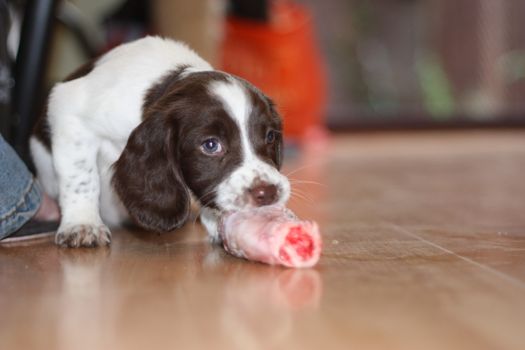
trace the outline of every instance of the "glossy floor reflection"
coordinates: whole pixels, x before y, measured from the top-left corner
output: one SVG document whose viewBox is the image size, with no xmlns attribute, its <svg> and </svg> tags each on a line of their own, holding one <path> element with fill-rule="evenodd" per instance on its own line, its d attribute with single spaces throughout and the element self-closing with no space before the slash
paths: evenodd
<svg viewBox="0 0 525 350">
<path fill-rule="evenodd" d="M 312 149 L 289 161 L 285 171 L 293 181 L 294 193 L 290 206 L 302 217 L 318 220 L 324 234 L 324 253 L 316 269 L 294 270 L 271 267 L 230 257 L 220 248 L 209 245 L 199 223 L 189 223 L 182 230 L 164 235 L 126 230 L 114 231 L 112 248 L 71 250 L 57 248 L 47 239 L 25 246 L 0 246 L 0 349 L 414 349 L 524 349 L 525 297 L 525 132 L 451 132 L 437 133 L 352 135 L 336 137 L 324 148 Z"/>
</svg>

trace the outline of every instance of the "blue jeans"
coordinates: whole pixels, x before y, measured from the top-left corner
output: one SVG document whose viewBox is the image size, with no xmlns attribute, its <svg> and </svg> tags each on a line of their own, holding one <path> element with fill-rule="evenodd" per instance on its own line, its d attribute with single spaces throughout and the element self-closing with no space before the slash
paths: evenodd
<svg viewBox="0 0 525 350">
<path fill-rule="evenodd" d="M 0 239 L 4 238 L 17 230 L 34 216 L 40 206 L 42 195 L 41 189 L 31 173 L 13 149 L 5 141 L 0 134 Z"/>
</svg>

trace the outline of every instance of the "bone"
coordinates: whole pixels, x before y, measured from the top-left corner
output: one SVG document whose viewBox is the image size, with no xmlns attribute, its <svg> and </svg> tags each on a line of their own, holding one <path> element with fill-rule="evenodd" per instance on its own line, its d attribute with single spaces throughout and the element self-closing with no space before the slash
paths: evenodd
<svg viewBox="0 0 525 350">
<path fill-rule="evenodd" d="M 229 253 L 237 257 L 273 265 L 279 265 L 297 268 L 305 268 L 314 266 L 319 260 L 322 247 L 322 242 L 317 222 L 301 220 L 292 212 L 283 206 L 274 205 L 226 213 L 222 216 L 219 223 L 219 235 L 222 240 L 224 249 Z"/>
</svg>

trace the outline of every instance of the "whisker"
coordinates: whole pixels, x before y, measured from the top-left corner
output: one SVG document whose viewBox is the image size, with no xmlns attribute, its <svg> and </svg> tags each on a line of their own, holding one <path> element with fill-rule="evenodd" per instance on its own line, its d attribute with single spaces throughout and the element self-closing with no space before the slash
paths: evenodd
<svg viewBox="0 0 525 350">
<path fill-rule="evenodd" d="M 297 179 L 289 178 L 289 181 L 293 184 L 312 184 L 322 186 L 324 187 L 328 187 L 329 186 L 323 183 L 318 182 L 309 180 L 301 180 Z"/>
<path fill-rule="evenodd" d="M 287 177 L 300 171 L 308 168 L 318 166 L 328 162 L 326 159 L 324 160 L 323 160 L 307 164 L 304 165 L 293 170 L 286 174 L 284 175 L 287 176 Z"/>
<path fill-rule="evenodd" d="M 310 201 L 305 198 L 300 196 L 296 194 L 295 194 L 291 196 L 290 202 L 300 202 L 309 204 L 313 204 Z"/>
<path fill-rule="evenodd" d="M 200 203 L 202 200 L 203 202 L 204 197 L 209 196 L 215 194 L 216 194 L 217 190 L 215 189 L 213 189 L 205 193 L 196 200 Z"/>
<path fill-rule="evenodd" d="M 298 172 L 307 168 L 314 166 L 314 164 L 309 164 L 302 166 L 289 172 L 290 173 L 285 174 L 286 177 L 290 177 L 289 176 Z"/>
<path fill-rule="evenodd" d="M 310 198 L 304 194 L 293 190 L 291 192 L 291 196 L 293 199 L 295 195 L 295 198 L 297 198 L 301 199 L 310 203 L 314 203 L 314 201 Z"/>
<path fill-rule="evenodd" d="M 292 191 L 296 191 L 300 193 L 305 194 L 305 195 L 309 193 L 309 191 L 303 187 L 299 186 L 296 184 L 292 183 L 291 185 L 291 189 Z"/>
</svg>

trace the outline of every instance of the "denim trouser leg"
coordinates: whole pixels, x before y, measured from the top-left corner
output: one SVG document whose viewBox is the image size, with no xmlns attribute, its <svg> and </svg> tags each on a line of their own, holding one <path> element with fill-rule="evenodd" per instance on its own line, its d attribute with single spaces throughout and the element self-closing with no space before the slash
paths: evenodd
<svg viewBox="0 0 525 350">
<path fill-rule="evenodd" d="M 41 191 L 33 176 L 12 148 L 11 148 L 0 135 L 0 239 L 4 238 L 17 230 L 33 216 L 39 208 L 41 201 Z"/>
</svg>

